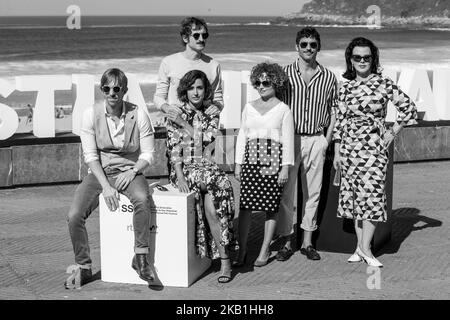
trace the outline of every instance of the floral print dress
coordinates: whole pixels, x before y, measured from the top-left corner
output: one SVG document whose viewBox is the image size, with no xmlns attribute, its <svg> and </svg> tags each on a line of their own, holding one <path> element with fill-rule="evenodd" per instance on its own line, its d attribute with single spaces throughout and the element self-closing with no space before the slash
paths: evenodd
<svg viewBox="0 0 450 320">
<path fill-rule="evenodd" d="M 403 125 L 411 125 L 416 123 L 417 111 L 414 103 L 391 79 L 374 74 L 365 81 L 359 81 L 353 80 L 345 82 L 340 89 L 338 106 L 336 112 L 336 122 L 333 133 L 333 139 L 340 142 L 341 176 L 338 210 L 338 217 L 383 222 L 387 220 L 387 201 L 385 191 L 385 187 L 388 159 L 388 151 L 385 145 L 384 136 L 386 131 L 385 122 L 388 102 L 391 101 L 397 110 L 397 123 Z"/>
<path fill-rule="evenodd" d="M 233 221 L 235 208 L 232 185 L 227 176 L 217 165 L 214 160 L 215 137 L 217 133 L 219 120 L 218 115 L 212 116 L 191 109 L 185 105 L 181 107 L 182 111 L 181 117 L 195 129 L 193 138 L 188 132 L 172 121 L 166 120 L 167 131 L 166 154 L 170 162 L 170 169 L 169 180 L 174 187 L 179 187 L 174 164 L 181 163 L 184 175 L 190 190 L 195 192 L 196 234 L 196 245 L 198 256 L 215 259 L 219 257 L 219 252 L 215 243 L 205 216 L 202 193 L 200 188 L 202 184 L 206 186 L 207 192 L 212 198 L 220 226 L 220 245 L 225 246 L 234 241 L 233 228 Z"/>
</svg>

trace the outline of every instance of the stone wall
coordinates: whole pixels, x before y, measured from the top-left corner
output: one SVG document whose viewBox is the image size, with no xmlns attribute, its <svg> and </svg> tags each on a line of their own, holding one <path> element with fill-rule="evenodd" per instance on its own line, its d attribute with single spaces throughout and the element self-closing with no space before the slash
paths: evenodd
<svg viewBox="0 0 450 320">
<path fill-rule="evenodd" d="M 87 172 L 87 167 L 84 163 L 79 137 L 72 134 L 63 134 L 55 138 L 37 139 L 32 136 L 20 136 L 0 141 L 0 187 L 9 187 L 34 184 L 73 182 L 81 181 Z M 450 159 L 450 123 L 436 122 L 405 128 L 400 134 L 395 143 L 394 156 L 394 162 L 401 162 Z M 229 173 L 234 171 L 234 150 L 238 129 L 223 129 L 216 140 L 216 161 L 222 169 Z M 156 162 L 143 173 L 148 177 L 157 178 L 168 176 L 165 141 L 166 137 L 165 128 L 159 127 L 156 132 Z"/>
</svg>

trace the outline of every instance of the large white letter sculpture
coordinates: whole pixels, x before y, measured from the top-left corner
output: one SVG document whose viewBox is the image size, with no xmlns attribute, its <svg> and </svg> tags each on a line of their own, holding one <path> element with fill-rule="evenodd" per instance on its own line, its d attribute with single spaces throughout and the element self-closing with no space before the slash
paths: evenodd
<svg viewBox="0 0 450 320">
<path fill-rule="evenodd" d="M 38 138 L 55 137 L 55 106 L 54 91 L 59 90 L 71 90 L 73 81 L 76 94 L 72 115 L 72 133 L 79 135 L 84 110 L 94 105 L 95 101 L 95 79 L 93 75 L 83 74 L 76 74 L 72 75 L 55 75 L 17 76 L 13 82 L 0 78 L 0 95 L 6 98 L 15 90 L 24 91 L 38 91 L 33 114 L 33 134 Z M 400 70 L 390 69 L 384 70 L 382 74 L 392 79 L 416 103 L 418 110 L 424 114 L 423 120 L 427 121 L 450 120 L 450 69 L 437 68 L 429 71 L 422 69 L 404 69 Z M 224 109 L 221 113 L 220 118 L 221 128 L 230 129 L 240 128 L 242 109 L 247 102 L 257 99 L 259 96 L 256 90 L 251 86 L 249 78 L 250 71 L 223 71 Z M 19 125 L 18 115 L 14 109 L 5 104 L 0 104 L 0 140 L 4 140 L 16 133 Z M 139 84 L 139 80 L 134 74 L 129 74 L 129 91 L 124 99 L 143 107 L 148 112 L 145 100 Z M 386 118 L 389 123 L 396 120 L 396 110 L 390 102 Z M 332 70 L 341 81 L 342 70 Z"/>
<path fill-rule="evenodd" d="M 425 112 L 423 120 L 432 121 L 439 120 L 439 116 L 436 107 L 434 98 L 429 79 L 428 75 L 426 70 L 422 69 L 403 69 L 400 75 L 398 83 L 399 87 L 406 93 L 407 93 L 412 100 L 416 102 L 417 110 L 420 112 Z"/>
<path fill-rule="evenodd" d="M 433 91 L 437 110 L 439 119 L 443 119 L 448 120 L 450 119 L 450 69 L 434 69 L 433 72 Z"/>
<path fill-rule="evenodd" d="M 126 95 L 124 96 L 124 100 L 139 106 L 143 108 L 149 117 L 151 119 L 141 88 L 139 82 L 137 78 L 134 74 L 127 74 L 128 82 L 128 91 Z"/>
<path fill-rule="evenodd" d="M 17 131 L 19 123 L 19 119 L 17 113 L 14 109 L 7 105 L 0 103 L 0 140 L 4 140 L 9 138 Z M 15 91 L 15 84 L 5 80 L 0 79 L 0 95 L 6 98 L 13 92 Z"/>
<path fill-rule="evenodd" d="M 16 77 L 16 89 L 20 91 L 38 91 L 33 116 L 33 134 L 37 137 L 43 138 L 50 137 L 55 137 L 55 115 L 54 92 L 56 90 L 70 90 L 72 86 L 72 77 L 65 75 L 49 75 L 47 76 L 24 76 Z"/>
<path fill-rule="evenodd" d="M 220 121 L 221 127 L 226 128 L 240 128 L 241 112 L 241 97 L 242 93 L 241 80 L 241 72 L 235 71 L 222 71 L 223 86 L 223 90 L 224 108 L 220 115 Z"/>
<path fill-rule="evenodd" d="M 85 110 L 94 105 L 95 101 L 95 93 L 94 91 L 95 87 L 94 76 L 85 74 L 74 74 L 71 79 L 76 87 L 76 99 L 73 107 L 72 116 L 72 132 L 77 135 L 80 135 L 81 125 L 82 121 L 82 117 Z"/>
</svg>

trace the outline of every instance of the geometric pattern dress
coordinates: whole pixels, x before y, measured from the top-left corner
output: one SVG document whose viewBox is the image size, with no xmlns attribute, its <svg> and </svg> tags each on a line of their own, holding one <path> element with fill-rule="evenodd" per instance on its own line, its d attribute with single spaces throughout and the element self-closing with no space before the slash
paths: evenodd
<svg viewBox="0 0 450 320">
<path fill-rule="evenodd" d="M 388 102 L 391 101 L 397 110 L 397 123 L 404 126 L 416 124 L 417 112 L 414 102 L 390 79 L 373 73 L 367 80 L 363 81 L 352 80 L 344 82 L 339 92 L 339 102 L 336 108 L 336 122 L 333 132 L 333 139 L 340 143 L 341 179 L 337 217 L 361 220 L 370 220 L 376 222 L 385 222 L 387 218 L 387 205 L 385 187 L 388 158 L 388 151 L 385 146 L 384 135 L 386 131 L 385 120 Z"/>
</svg>

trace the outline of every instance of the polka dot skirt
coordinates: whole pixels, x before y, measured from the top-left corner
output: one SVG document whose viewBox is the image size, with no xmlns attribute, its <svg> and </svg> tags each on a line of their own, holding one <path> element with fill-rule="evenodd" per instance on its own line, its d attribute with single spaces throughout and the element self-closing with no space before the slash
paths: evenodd
<svg viewBox="0 0 450 320">
<path fill-rule="evenodd" d="M 278 212 L 283 187 L 280 187 L 277 182 L 279 172 L 281 168 L 281 161 L 282 155 L 281 144 L 275 141 L 268 139 L 255 139 L 247 142 L 245 149 L 244 163 L 242 164 L 240 198 L 240 208 L 250 210 L 257 211 Z"/>
</svg>

